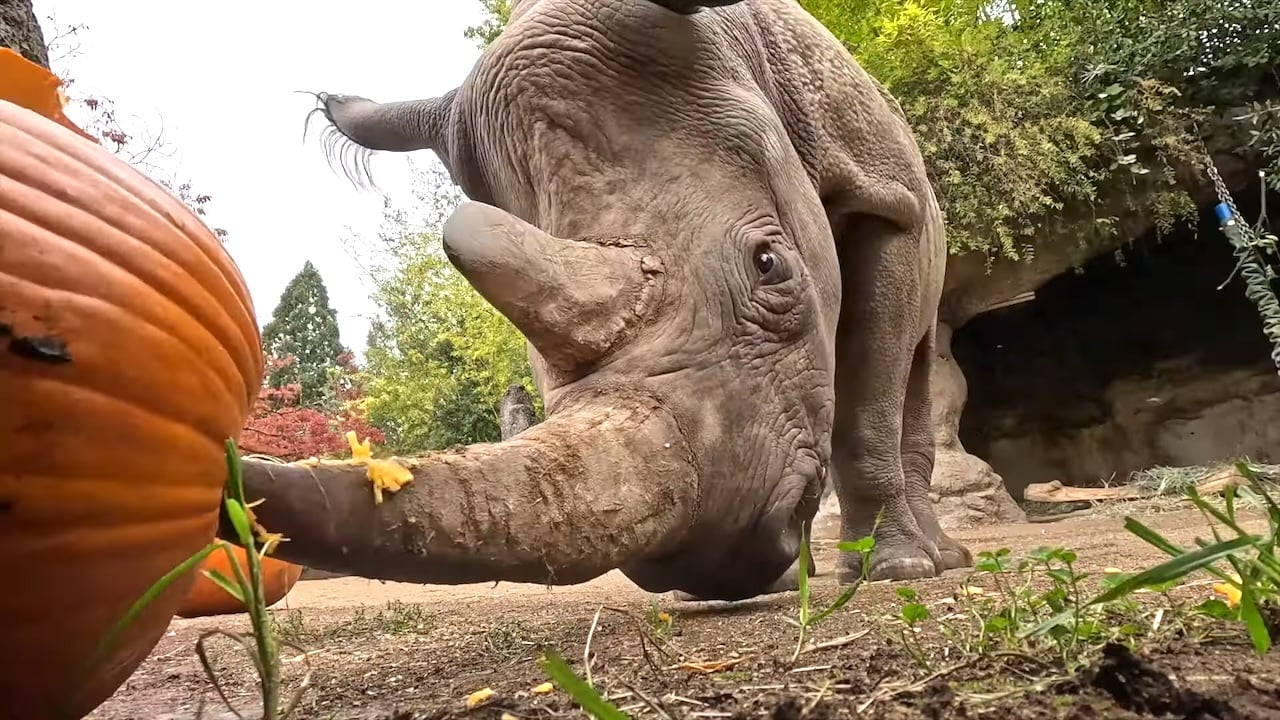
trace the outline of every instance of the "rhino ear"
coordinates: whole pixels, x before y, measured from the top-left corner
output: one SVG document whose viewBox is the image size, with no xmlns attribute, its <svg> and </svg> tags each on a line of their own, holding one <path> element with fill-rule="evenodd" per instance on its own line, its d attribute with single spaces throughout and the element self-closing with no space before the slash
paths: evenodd
<svg viewBox="0 0 1280 720">
<path fill-rule="evenodd" d="M 648 0 L 673 12 L 687 15 L 695 13 L 704 8 L 711 7 L 720 7 L 738 4 L 742 0 Z"/>
</svg>

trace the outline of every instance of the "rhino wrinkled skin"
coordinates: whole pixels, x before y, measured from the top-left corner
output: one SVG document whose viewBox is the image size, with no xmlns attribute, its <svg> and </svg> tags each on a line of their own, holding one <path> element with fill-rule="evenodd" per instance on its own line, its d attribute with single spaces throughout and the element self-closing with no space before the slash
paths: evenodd
<svg viewBox="0 0 1280 720">
<path fill-rule="evenodd" d="M 536 381 L 552 424 L 563 404 L 641 397 L 676 427 L 697 485 L 679 520 L 649 547 L 625 547 L 618 564 L 631 579 L 649 591 L 675 590 L 697 598 L 734 600 L 792 587 L 802 528 L 814 517 L 829 471 L 841 504 L 843 539 L 878 538 L 868 571 L 872 579 L 912 579 L 971 564 L 970 552 L 941 531 L 928 496 L 934 454 L 929 381 L 945 257 L 943 222 L 916 143 L 897 103 L 796 0 L 517 0 L 511 22 L 457 89 L 439 98 L 392 103 L 321 93 L 319 110 L 331 124 L 331 146 L 352 173 L 362 169 L 361 151 L 434 151 L 469 198 L 444 227 L 444 247 L 456 267 L 528 337 Z M 843 556 L 840 580 L 853 581 L 862 571 L 857 556 Z M 487 554 L 493 579 L 526 578 Z M 369 576 L 389 575 L 370 562 L 355 569 Z"/>
</svg>

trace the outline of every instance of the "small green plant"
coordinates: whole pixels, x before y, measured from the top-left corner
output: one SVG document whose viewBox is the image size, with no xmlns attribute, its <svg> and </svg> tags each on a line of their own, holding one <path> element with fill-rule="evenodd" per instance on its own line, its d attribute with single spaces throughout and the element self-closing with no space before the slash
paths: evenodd
<svg viewBox="0 0 1280 720">
<path fill-rule="evenodd" d="M 810 525 L 806 522 L 802 529 L 797 575 L 799 599 L 798 618 L 795 620 L 787 619 L 798 627 L 797 643 L 791 659 L 792 664 L 798 658 L 813 627 L 847 604 L 852 599 L 863 582 L 867 579 L 870 564 L 869 558 L 875 544 L 874 536 L 870 535 L 855 541 L 842 541 L 837 546 L 842 552 L 857 553 L 861 556 L 861 576 L 859 580 L 847 587 L 825 608 L 815 613 L 811 608 L 811 595 L 809 581 L 809 568 L 811 556 L 810 543 Z"/>
<path fill-rule="evenodd" d="M 532 649 L 536 647 L 536 643 L 529 639 L 533 632 L 518 620 L 511 620 L 492 626 L 486 633 L 486 644 L 491 653 L 502 662 L 510 662 L 525 656 Z"/>
<path fill-rule="evenodd" d="M 905 602 L 900 608 L 898 618 L 902 623 L 900 639 L 904 646 L 919 666 L 926 671 L 932 670 L 927 654 L 920 645 L 918 638 L 918 628 L 921 623 L 929 619 L 930 615 L 928 607 L 920 601 L 917 592 L 911 587 L 901 587 L 896 590 L 897 596 Z"/>
<path fill-rule="evenodd" d="M 248 568 L 242 568 L 228 543 L 218 540 L 201 549 L 158 580 L 136 601 L 100 642 L 93 658 L 99 662 L 140 613 L 174 582 L 195 568 L 213 552 L 220 550 L 226 553 L 235 578 L 229 578 L 215 569 L 203 571 L 205 575 L 245 606 L 252 630 L 246 634 L 214 629 L 201 635 L 196 644 L 196 650 L 203 669 L 222 702 L 239 718 L 243 717 L 230 702 L 209 661 L 206 645 L 211 638 L 220 636 L 233 640 L 249 652 L 259 678 L 264 720 L 284 720 L 296 711 L 307 680 L 302 681 L 286 706 L 281 707 L 282 685 L 279 651 L 283 645 L 302 652 L 295 644 L 278 642 L 266 607 L 261 560 L 280 539 L 270 535 L 257 526 L 245 497 L 239 453 L 233 440 L 226 440 L 226 454 L 228 476 L 224 489 L 223 504 L 241 545 L 245 548 Z M 262 547 L 258 543 L 259 536 L 263 540 Z"/>
<path fill-rule="evenodd" d="M 675 618 L 672 614 L 662 609 L 656 599 L 652 599 L 648 607 L 647 618 L 650 631 L 656 636 L 662 638 L 669 637 L 673 631 Z"/>
<path fill-rule="evenodd" d="M 1176 626 L 1175 619 L 1147 611 L 1126 594 L 1092 605 L 1086 599 L 1090 585 L 1106 591 L 1125 580 L 1124 576 L 1109 575 L 1097 579 L 1077 568 L 1077 554 L 1069 549 L 1041 547 L 1015 559 L 1008 548 L 978 553 L 974 569 L 956 594 L 955 610 L 935 619 L 940 633 L 955 653 L 968 658 L 999 655 L 1031 657 L 1041 664 L 1051 663 L 1069 673 L 1088 661 L 1094 652 L 1110 642 L 1125 642 L 1140 634 Z M 903 587 L 896 591 L 902 602 L 895 618 L 902 627 L 898 638 L 918 665 L 927 672 L 933 670 L 929 655 L 920 644 L 919 635 L 927 621 L 934 620 L 934 614 L 913 589 Z M 1048 619 L 1059 619 L 1052 627 L 1045 626 Z"/>
<path fill-rule="evenodd" d="M 401 635 L 427 632 L 434 627 L 436 618 L 422 605 L 393 599 L 382 606 L 359 607 L 349 617 L 315 624 L 298 609 L 271 612 L 273 631 L 277 638 L 295 643 L 304 642 L 311 644 L 382 635 Z"/>
<path fill-rule="evenodd" d="M 1170 560 L 1118 582 L 1087 603 L 1091 606 L 1113 602 L 1138 590 L 1180 583 L 1195 572 L 1204 571 L 1222 581 L 1219 588 L 1234 600 L 1233 605 L 1210 599 L 1197 609 L 1207 616 L 1237 620 L 1243 623 L 1257 653 L 1264 654 L 1270 649 L 1280 610 L 1280 557 L 1277 552 L 1280 542 L 1280 507 L 1252 466 L 1243 462 L 1236 465 L 1236 470 L 1247 482 L 1242 488 L 1226 487 L 1221 508 L 1199 494 L 1194 486 L 1187 489 L 1188 498 L 1209 522 L 1214 542 L 1197 539 L 1197 549 L 1190 550 L 1180 547 L 1135 518 L 1126 516 L 1125 529 L 1171 556 Z M 1268 525 L 1265 534 L 1248 533 L 1242 526 L 1238 515 L 1237 496 L 1266 515 Z M 1069 620 L 1061 615 L 1049 619 L 1032 632 L 1051 632 Z M 1229 571 L 1221 567 L 1222 562 L 1230 566 Z"/>
</svg>

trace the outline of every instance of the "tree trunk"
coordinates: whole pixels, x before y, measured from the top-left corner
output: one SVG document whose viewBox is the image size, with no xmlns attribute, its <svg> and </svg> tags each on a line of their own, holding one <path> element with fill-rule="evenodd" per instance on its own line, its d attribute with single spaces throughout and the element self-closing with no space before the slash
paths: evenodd
<svg viewBox="0 0 1280 720">
<path fill-rule="evenodd" d="M 537 415 L 532 398 L 525 387 L 520 384 L 513 384 L 508 387 L 501 399 L 500 406 L 500 427 L 502 440 L 507 440 L 523 432 L 537 423 Z"/>
<path fill-rule="evenodd" d="M 983 460 L 967 452 L 958 438 L 959 423 L 967 397 L 967 384 L 963 373 L 951 353 L 952 327 L 940 321 L 937 334 L 937 351 L 931 381 L 936 454 L 932 481 L 931 496 L 941 524 L 947 529 L 984 524 L 1024 521 L 1026 516 L 1009 494 L 1001 477 Z"/>
<path fill-rule="evenodd" d="M 30 0 L 0 0 L 0 47 L 12 48 L 29 60 L 48 68 L 49 60 L 42 31 L 36 17 Z"/>
</svg>

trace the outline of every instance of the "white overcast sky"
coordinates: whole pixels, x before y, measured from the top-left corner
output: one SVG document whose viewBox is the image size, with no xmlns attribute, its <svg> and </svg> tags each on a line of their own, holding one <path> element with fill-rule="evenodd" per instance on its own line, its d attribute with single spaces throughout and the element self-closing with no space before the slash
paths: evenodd
<svg viewBox="0 0 1280 720">
<path fill-rule="evenodd" d="M 477 47 L 461 33 L 482 18 L 476 0 L 225 0 L 209 4 L 165 0 L 33 0 L 48 41 L 58 28 L 87 25 L 78 35 L 79 54 L 62 62 L 81 89 L 113 99 L 121 116 L 137 116 L 145 127 L 156 128 L 162 118 L 164 137 L 178 152 L 170 161 L 197 191 L 211 195 L 209 224 L 229 230 L 228 248 L 248 282 L 261 324 L 268 319 L 285 285 L 308 259 L 321 271 L 338 314 L 343 342 L 358 353 L 363 353 L 371 305 L 368 290 L 344 249 L 342 239 L 349 232 L 374 234 L 381 219 L 382 199 L 374 191 L 358 190 L 325 162 L 315 121 L 305 145 L 302 141 L 303 121 L 314 101 L 296 90 L 358 94 L 383 102 L 437 95 L 460 83 L 479 55 Z M 375 182 L 394 200 L 408 197 L 406 155 L 378 154 L 373 165 Z M 411 155 L 417 163 L 435 162 L 428 151 Z"/>
</svg>

